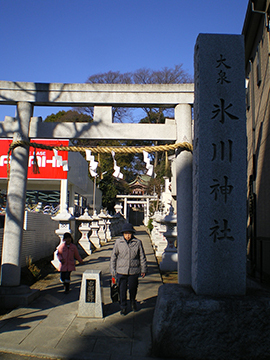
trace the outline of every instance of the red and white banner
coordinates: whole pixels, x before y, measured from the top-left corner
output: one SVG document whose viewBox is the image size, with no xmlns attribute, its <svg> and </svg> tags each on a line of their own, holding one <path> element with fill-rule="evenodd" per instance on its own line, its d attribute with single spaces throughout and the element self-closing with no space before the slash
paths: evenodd
<svg viewBox="0 0 270 360">
<path fill-rule="evenodd" d="M 53 150 L 47 150 L 30 147 L 29 149 L 28 172 L 28 179 L 67 179 L 67 175 L 66 166 L 68 159 L 68 151 L 57 151 L 57 156 Z M 0 139 L 0 179 L 7 179 L 7 156 L 10 144 L 12 143 L 12 139 Z M 37 143 L 49 146 L 69 146 L 69 141 L 67 140 L 34 139 L 29 142 Z M 36 171 L 34 164 L 34 151 L 36 151 L 36 158 L 38 166 L 38 171 Z M 63 161 L 65 165 L 63 167 Z"/>
</svg>

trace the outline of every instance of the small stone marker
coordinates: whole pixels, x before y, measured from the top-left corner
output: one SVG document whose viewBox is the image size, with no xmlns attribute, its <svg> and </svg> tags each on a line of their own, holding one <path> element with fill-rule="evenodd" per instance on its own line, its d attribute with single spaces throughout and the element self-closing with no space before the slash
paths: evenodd
<svg viewBox="0 0 270 360">
<path fill-rule="evenodd" d="M 244 295 L 246 288 L 246 195 L 247 191 L 246 176 L 246 130 L 245 97 L 244 46 L 243 35 L 227 35 L 199 34 L 195 48 L 194 64 L 195 72 L 194 134 L 193 169 L 193 227 L 192 250 L 192 286 L 196 294 L 209 295 Z"/>
<path fill-rule="evenodd" d="M 78 314 L 78 317 L 101 318 L 103 318 L 102 302 L 101 281 L 101 270 L 86 270 L 83 274 L 81 287 L 80 294 Z"/>
</svg>

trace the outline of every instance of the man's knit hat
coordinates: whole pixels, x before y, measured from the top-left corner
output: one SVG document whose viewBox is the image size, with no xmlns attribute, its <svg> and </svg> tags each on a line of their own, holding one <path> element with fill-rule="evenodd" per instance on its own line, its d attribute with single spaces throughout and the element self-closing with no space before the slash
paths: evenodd
<svg viewBox="0 0 270 360">
<path fill-rule="evenodd" d="M 128 223 L 125 223 L 123 226 L 122 231 L 121 229 L 121 233 L 128 232 L 135 233 L 135 231 L 132 224 Z"/>
</svg>

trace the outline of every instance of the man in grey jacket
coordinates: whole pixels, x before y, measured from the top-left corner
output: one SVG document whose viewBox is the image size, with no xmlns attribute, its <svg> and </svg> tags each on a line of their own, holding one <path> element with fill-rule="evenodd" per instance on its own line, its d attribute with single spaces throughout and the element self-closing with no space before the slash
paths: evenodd
<svg viewBox="0 0 270 360">
<path fill-rule="evenodd" d="M 130 300 L 132 310 L 136 312 L 136 297 L 138 285 L 138 278 L 140 273 L 143 278 L 147 272 L 146 257 L 141 240 L 137 239 L 134 235 L 135 231 L 131 223 L 125 223 L 121 232 L 123 236 L 116 239 L 111 256 L 110 265 L 112 277 L 116 277 L 119 286 L 121 315 L 127 315 L 127 287 L 129 288 Z"/>
</svg>

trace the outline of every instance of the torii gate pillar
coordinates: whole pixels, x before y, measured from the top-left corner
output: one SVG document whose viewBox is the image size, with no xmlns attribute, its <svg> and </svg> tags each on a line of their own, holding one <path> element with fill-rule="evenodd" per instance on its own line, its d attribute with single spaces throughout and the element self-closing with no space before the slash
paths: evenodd
<svg viewBox="0 0 270 360">
<path fill-rule="evenodd" d="M 127 199 L 125 196 L 124 201 L 124 218 L 127 219 Z"/>
<path fill-rule="evenodd" d="M 3 242 L 1 273 L 1 286 L 20 286 L 21 266 L 20 261 L 24 214 L 26 193 L 28 163 L 29 149 L 21 146 L 14 149 L 10 166 L 10 179 L 8 184 L 6 212 Z M 31 103 L 25 102 L 17 102 L 17 118 L 19 125 L 20 133 L 14 133 L 13 140 L 22 140 L 29 141 L 28 134 L 29 133 L 30 119 L 33 113 L 33 107 Z"/>
<path fill-rule="evenodd" d="M 191 259 L 192 237 L 192 153 L 187 151 L 182 151 L 176 156 L 175 165 L 177 188 L 177 225 L 178 271 L 178 283 L 182 285 L 191 285 Z M 177 127 L 177 142 L 187 142 L 192 143 L 192 107 L 188 104 L 180 104 L 175 107 L 175 119 Z"/>
</svg>

